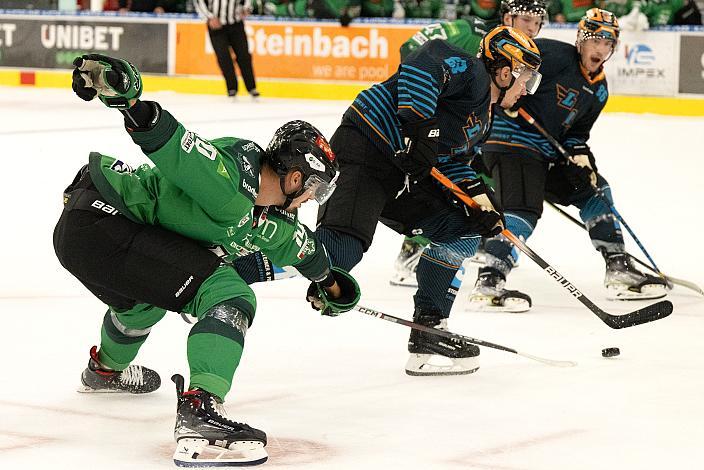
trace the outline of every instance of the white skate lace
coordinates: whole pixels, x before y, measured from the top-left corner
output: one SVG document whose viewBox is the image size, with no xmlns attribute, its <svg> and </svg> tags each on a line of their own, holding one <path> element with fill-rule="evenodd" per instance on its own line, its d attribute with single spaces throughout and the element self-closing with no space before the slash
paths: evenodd
<svg viewBox="0 0 704 470">
<path fill-rule="evenodd" d="M 211 407 L 214 413 L 219 417 L 228 422 L 242 427 L 247 426 L 242 423 L 237 422 L 233 420 L 228 417 L 228 413 L 226 409 L 223 404 L 218 402 L 218 401 L 211 397 L 210 399 Z"/>
<path fill-rule="evenodd" d="M 120 382 L 126 385 L 143 385 L 144 379 L 143 370 L 141 366 L 131 365 L 127 369 L 123 370 L 120 376 Z"/>
</svg>

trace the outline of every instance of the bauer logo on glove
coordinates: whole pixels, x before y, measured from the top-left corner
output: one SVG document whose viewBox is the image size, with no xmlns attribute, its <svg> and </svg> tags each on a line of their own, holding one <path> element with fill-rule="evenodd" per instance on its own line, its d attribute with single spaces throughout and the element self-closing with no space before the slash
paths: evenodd
<svg viewBox="0 0 704 470">
<path fill-rule="evenodd" d="M 126 60 L 113 58 L 98 54 L 88 54 L 75 59 L 72 65 L 76 67 L 73 72 L 72 87 L 75 93 L 83 100 L 89 101 L 97 96 L 108 107 L 120 109 L 128 109 L 136 103 L 142 92 L 142 83 L 140 74 L 136 67 Z"/>
</svg>

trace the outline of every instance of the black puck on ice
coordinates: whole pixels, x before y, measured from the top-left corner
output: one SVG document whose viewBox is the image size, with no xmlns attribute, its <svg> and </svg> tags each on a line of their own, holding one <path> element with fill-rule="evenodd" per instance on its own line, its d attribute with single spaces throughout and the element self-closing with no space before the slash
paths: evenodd
<svg viewBox="0 0 704 470">
<path fill-rule="evenodd" d="M 609 347 L 611 348 L 606 348 L 602 349 L 602 356 L 606 358 L 616 357 L 620 355 L 620 351 L 619 348 L 615 347 Z"/>
</svg>

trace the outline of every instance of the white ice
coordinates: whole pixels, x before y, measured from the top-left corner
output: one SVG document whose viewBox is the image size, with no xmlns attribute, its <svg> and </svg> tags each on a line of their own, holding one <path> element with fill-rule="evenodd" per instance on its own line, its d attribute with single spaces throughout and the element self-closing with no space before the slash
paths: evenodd
<svg viewBox="0 0 704 470">
<path fill-rule="evenodd" d="M 668 297 L 674 304 L 674 314 L 661 321 L 624 330 L 611 330 L 524 256 L 509 285 L 532 294 L 535 307 L 527 314 L 478 314 L 463 310 L 477 271 L 471 267 L 449 323 L 453 331 L 509 346 L 523 352 L 579 362 L 575 368 L 554 368 L 507 353 L 482 347 L 482 369 L 469 376 L 417 378 L 404 375 L 408 329 L 352 311 L 339 318 L 322 318 L 303 301 L 307 283 L 300 278 L 256 287 L 260 305 L 227 404 L 232 417 L 265 430 L 269 436 L 269 468 L 312 469 L 493 469 L 497 470 L 696 469 L 704 466 L 704 298 L 678 286 Z M 0 88 L 1 180 L 0 212 L 2 219 L 0 306 L 0 469 L 172 469 L 175 394 L 170 375 L 187 372 L 185 349 L 188 326 L 174 313 L 157 325 L 137 360 L 161 372 L 163 388 L 148 396 L 81 395 L 75 391 L 91 345 L 97 344 L 104 307 L 59 265 L 52 251 L 51 234 L 62 207 L 61 193 L 93 149 L 136 163 L 146 161 L 121 127 L 120 113 L 76 99 L 69 90 Z M 610 180 L 618 207 L 664 272 L 704 285 L 702 247 L 702 188 L 704 119 L 608 114 L 598 120 L 590 138 L 601 172 Z M 148 92 L 145 97 L 158 100 L 188 127 L 206 137 L 229 135 L 251 138 L 264 146 L 278 125 L 290 119 L 307 119 L 331 135 L 348 103 L 339 101 L 250 100 Z M 607 302 L 602 285 L 603 263 L 584 233 L 548 208 L 528 244 L 606 311 L 622 314 L 648 304 Z M 388 285 L 401 237 L 379 226 L 374 245 L 354 272 L 363 288 L 362 304 L 406 319 L 411 317 L 413 290 Z M 600 349 L 614 346 L 622 349 L 619 359 L 602 359 Z M 305 219 L 313 225 L 315 207 L 304 209 Z M 629 242 L 629 251 L 644 259 L 635 244 Z"/>
</svg>

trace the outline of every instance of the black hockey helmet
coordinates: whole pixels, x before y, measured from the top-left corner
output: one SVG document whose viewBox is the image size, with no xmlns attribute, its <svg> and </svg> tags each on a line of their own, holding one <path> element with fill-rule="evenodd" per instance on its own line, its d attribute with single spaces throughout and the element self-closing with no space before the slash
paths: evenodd
<svg viewBox="0 0 704 470">
<path fill-rule="evenodd" d="M 288 196 L 284 207 L 288 207 L 293 199 L 297 198 L 307 191 L 311 191 L 313 198 L 320 204 L 325 203 L 336 187 L 336 182 L 339 175 L 339 167 L 334 153 L 325 137 L 313 126 L 308 122 L 297 120 L 288 122 L 282 126 L 276 131 L 265 152 L 265 159 L 279 176 L 282 191 Z M 285 193 L 285 176 L 292 171 L 300 171 L 303 175 L 303 185 L 300 190 L 290 194 Z"/>
</svg>

